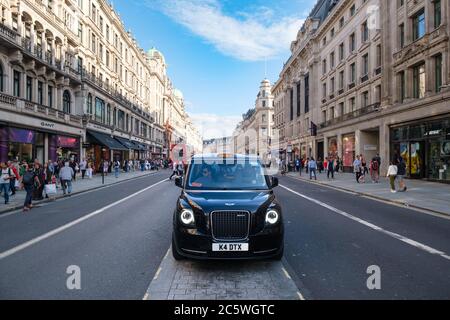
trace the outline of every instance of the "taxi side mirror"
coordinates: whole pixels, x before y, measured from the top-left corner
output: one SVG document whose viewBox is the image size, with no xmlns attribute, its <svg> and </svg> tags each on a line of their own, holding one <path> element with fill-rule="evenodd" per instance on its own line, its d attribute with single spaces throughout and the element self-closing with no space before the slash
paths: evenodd
<svg viewBox="0 0 450 320">
<path fill-rule="evenodd" d="M 272 177 L 271 180 L 271 187 L 274 188 L 278 186 L 279 185 L 279 181 L 277 177 Z"/>
<path fill-rule="evenodd" d="M 183 188 L 182 182 L 182 178 L 180 177 L 176 177 L 175 180 L 175 185 L 178 187 Z"/>
</svg>

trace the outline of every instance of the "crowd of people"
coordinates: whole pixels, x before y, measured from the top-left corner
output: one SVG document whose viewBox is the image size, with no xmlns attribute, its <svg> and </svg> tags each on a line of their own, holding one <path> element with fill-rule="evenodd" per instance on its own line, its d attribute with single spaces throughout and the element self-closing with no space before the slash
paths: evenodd
<svg viewBox="0 0 450 320">
<path fill-rule="evenodd" d="M 72 184 L 78 178 L 85 179 L 92 179 L 94 174 L 105 174 L 114 173 L 117 179 L 122 172 L 129 172 L 153 170 L 158 170 L 162 168 L 166 168 L 170 165 L 166 160 L 158 159 L 136 160 L 126 160 L 122 161 L 118 160 L 113 161 L 103 160 L 96 169 L 92 159 L 82 159 L 80 162 L 75 159 L 60 159 L 56 161 L 50 160 L 42 164 L 37 159 L 33 162 L 21 161 L 9 161 L 0 163 L 1 174 L 0 175 L 0 195 L 3 194 L 5 204 L 9 203 L 11 197 L 15 195 L 17 190 L 24 190 L 26 195 L 23 207 L 24 212 L 28 211 L 33 207 L 32 201 L 47 198 L 55 197 L 58 187 L 62 189 L 64 195 L 72 193 Z"/>
</svg>

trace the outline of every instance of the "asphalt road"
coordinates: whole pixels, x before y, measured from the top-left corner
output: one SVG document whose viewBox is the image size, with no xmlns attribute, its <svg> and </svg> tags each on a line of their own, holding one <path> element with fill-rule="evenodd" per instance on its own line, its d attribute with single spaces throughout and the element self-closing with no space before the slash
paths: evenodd
<svg viewBox="0 0 450 320">
<path fill-rule="evenodd" d="M 170 246 L 172 213 L 179 190 L 172 182 L 166 181 L 170 171 L 165 171 L 153 175 L 46 204 L 26 214 L 20 212 L 0 217 L 0 299 L 142 299 Z M 286 227 L 284 265 L 303 296 L 308 299 L 450 299 L 450 220 L 307 183 L 283 176 L 275 193 L 283 207 Z M 66 286 L 68 266 L 79 266 L 81 274 L 81 290 L 68 290 Z M 367 267 L 377 265 L 381 272 L 381 290 L 367 289 Z"/>
</svg>

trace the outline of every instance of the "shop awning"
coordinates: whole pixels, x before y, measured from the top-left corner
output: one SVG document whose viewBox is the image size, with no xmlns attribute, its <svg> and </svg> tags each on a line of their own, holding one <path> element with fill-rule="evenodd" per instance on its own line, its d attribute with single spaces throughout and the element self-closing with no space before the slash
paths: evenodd
<svg viewBox="0 0 450 320">
<path fill-rule="evenodd" d="M 90 136 L 92 138 L 99 144 L 107 147 L 112 150 L 119 150 L 126 151 L 129 150 L 125 147 L 115 139 L 110 136 L 106 134 L 93 131 L 89 130 L 87 130 L 87 132 Z"/>
<path fill-rule="evenodd" d="M 139 150 L 139 147 L 133 142 L 127 139 L 119 137 L 114 137 L 128 150 Z"/>
</svg>

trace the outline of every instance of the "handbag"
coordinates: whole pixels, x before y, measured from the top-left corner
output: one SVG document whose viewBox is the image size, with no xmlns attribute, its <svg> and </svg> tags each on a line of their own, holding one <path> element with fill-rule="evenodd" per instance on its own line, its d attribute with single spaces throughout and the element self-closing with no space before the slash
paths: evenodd
<svg viewBox="0 0 450 320">
<path fill-rule="evenodd" d="M 16 178 L 14 187 L 17 189 L 21 188 L 20 187 L 20 184 L 18 180 Z"/>
<path fill-rule="evenodd" d="M 49 184 L 45 185 L 45 193 L 48 195 L 56 195 L 57 191 L 56 190 L 56 184 Z"/>
</svg>

